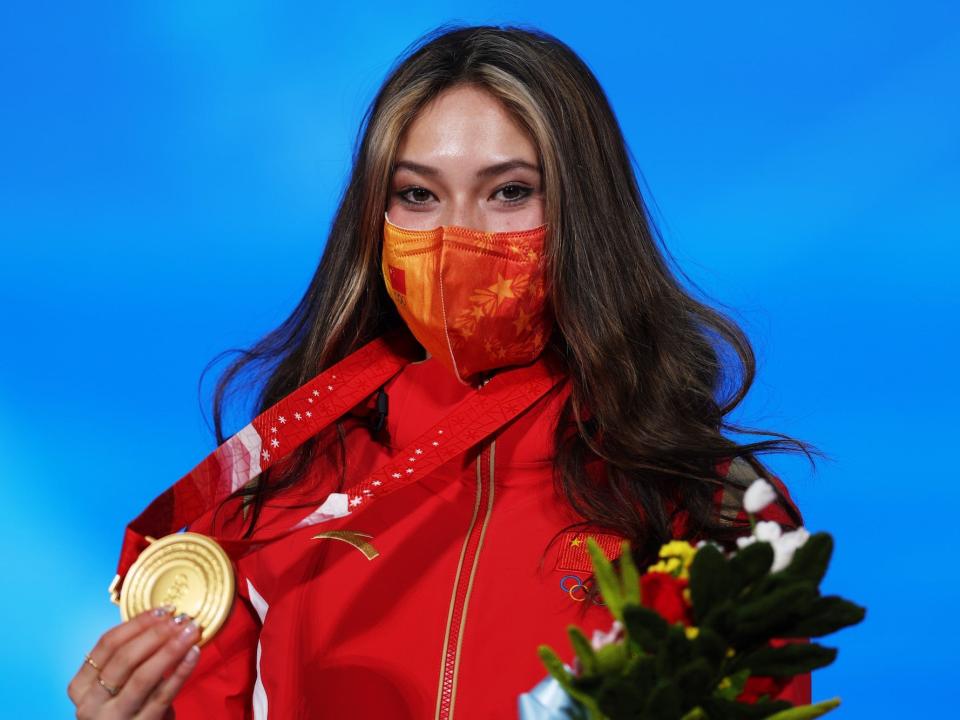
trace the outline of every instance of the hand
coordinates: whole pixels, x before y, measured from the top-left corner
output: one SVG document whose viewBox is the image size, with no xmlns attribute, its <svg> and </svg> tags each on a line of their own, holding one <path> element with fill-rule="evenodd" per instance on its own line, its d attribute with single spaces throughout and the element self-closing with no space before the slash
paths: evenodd
<svg viewBox="0 0 960 720">
<path fill-rule="evenodd" d="M 100 671 L 86 660 L 68 685 L 67 692 L 76 709 L 76 717 L 81 720 L 93 719 L 102 720 L 154 720 L 173 716 L 170 704 L 197 663 L 201 649 L 195 645 L 200 635 L 200 629 L 185 613 L 171 618 L 172 609 L 168 606 L 146 611 L 127 621 L 115 626 L 103 634 L 89 655 Z M 165 679 L 164 674 L 171 669 L 172 673 Z"/>
</svg>

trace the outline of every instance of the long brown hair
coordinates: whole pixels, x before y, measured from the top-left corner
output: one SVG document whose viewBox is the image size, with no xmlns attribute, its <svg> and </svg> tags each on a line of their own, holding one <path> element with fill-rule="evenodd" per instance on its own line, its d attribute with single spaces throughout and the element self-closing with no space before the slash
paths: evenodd
<svg viewBox="0 0 960 720">
<path fill-rule="evenodd" d="M 732 425 L 724 417 L 743 400 L 755 376 L 755 359 L 748 339 L 732 319 L 694 298 L 678 281 L 675 265 L 651 219 L 618 122 L 596 77 L 569 47 L 551 35 L 532 28 L 485 26 L 439 27 L 413 44 L 393 66 L 362 121 L 349 179 L 317 269 L 302 299 L 286 321 L 239 357 L 220 378 L 214 394 L 213 416 L 218 445 L 223 442 L 223 408 L 229 387 L 246 371 L 253 370 L 259 413 L 372 338 L 403 325 L 385 289 L 380 272 L 380 241 L 395 153 L 404 130 L 424 106 L 446 89 L 468 82 L 499 99 L 530 134 L 539 150 L 545 193 L 550 301 L 557 325 L 549 348 L 565 363 L 572 389 L 554 433 L 556 488 L 585 521 L 630 539 L 638 560 L 649 559 L 670 536 L 676 511 L 686 513 L 688 534 L 729 541 L 731 518 L 720 516 L 713 500 L 719 488 L 742 492 L 744 480 L 717 472 L 723 459 L 741 458 L 760 476 L 771 476 L 756 454 L 776 451 L 822 453 L 785 435 Z M 333 442 L 309 442 L 298 451 L 281 476 L 271 478 L 269 470 L 236 494 L 253 505 L 246 534 L 251 534 L 264 501 L 302 479 L 321 447 L 343 458 L 343 428 L 339 423 Z M 725 430 L 771 438 L 740 444 L 724 435 Z M 600 475 L 586 471 L 591 464 L 603 467 Z"/>
</svg>

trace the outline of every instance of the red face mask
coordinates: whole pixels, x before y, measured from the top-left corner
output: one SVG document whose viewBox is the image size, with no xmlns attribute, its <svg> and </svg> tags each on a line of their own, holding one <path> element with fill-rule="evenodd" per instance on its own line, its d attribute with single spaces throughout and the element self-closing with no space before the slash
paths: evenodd
<svg viewBox="0 0 960 720">
<path fill-rule="evenodd" d="M 544 349 L 552 325 L 552 317 L 547 309 L 544 264 L 545 225 L 521 231 L 488 232 L 457 226 L 442 226 L 427 230 L 404 229 L 391 223 L 385 213 L 382 260 L 382 272 L 390 295 L 411 332 L 429 353 L 450 368 L 461 382 L 465 383 L 478 372 L 532 362 Z"/>
</svg>

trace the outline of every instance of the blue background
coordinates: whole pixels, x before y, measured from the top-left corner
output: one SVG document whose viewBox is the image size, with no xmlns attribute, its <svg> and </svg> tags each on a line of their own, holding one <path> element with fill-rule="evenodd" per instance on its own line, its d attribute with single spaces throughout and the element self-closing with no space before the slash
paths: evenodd
<svg viewBox="0 0 960 720">
<path fill-rule="evenodd" d="M 838 547 L 825 587 L 868 606 L 867 622 L 830 638 L 841 650 L 836 664 L 815 674 L 814 698 L 844 697 L 838 717 L 927 716 L 953 700 L 956 631 L 950 607 L 958 607 L 952 504 L 957 501 L 956 412 L 958 177 L 960 173 L 960 13 L 949 3 L 639 3 L 637 7 L 560 2 L 448 4 L 441 10 L 412 3 L 244 3 L 32 4 L 0 9 L 0 309 L 0 447 L 4 463 L 1 608 L 6 619 L 0 684 L 5 716 L 72 717 L 64 687 L 97 637 L 120 618 L 107 596 L 125 523 L 214 447 L 198 406 L 197 383 L 202 367 L 220 350 L 251 343 L 282 320 L 300 297 L 316 265 L 346 173 L 360 117 L 393 59 L 421 33 L 446 20 L 532 23 L 556 35 L 580 53 L 604 85 L 655 200 L 668 244 L 681 266 L 711 297 L 733 308 L 759 353 L 759 379 L 736 419 L 806 439 L 833 456 L 814 473 L 802 458 L 770 458 L 805 512 L 808 527 L 833 531 Z"/>
</svg>

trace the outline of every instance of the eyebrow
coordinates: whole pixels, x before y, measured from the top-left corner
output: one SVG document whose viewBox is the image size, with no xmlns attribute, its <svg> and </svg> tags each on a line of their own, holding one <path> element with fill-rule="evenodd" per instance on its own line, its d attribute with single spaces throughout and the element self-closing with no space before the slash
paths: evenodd
<svg viewBox="0 0 960 720">
<path fill-rule="evenodd" d="M 518 168 L 524 168 L 539 173 L 541 172 L 540 167 L 532 164 L 520 159 L 513 159 L 507 161 L 489 166 L 478 171 L 476 175 L 478 179 L 486 178 L 498 175 L 510 170 Z M 434 177 L 440 175 L 440 170 L 431 166 L 425 165 L 407 160 L 399 160 L 395 166 L 395 170 L 403 169 L 407 169 L 422 175 Z"/>
</svg>

